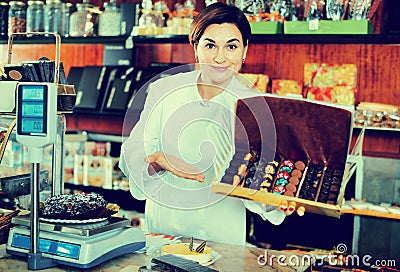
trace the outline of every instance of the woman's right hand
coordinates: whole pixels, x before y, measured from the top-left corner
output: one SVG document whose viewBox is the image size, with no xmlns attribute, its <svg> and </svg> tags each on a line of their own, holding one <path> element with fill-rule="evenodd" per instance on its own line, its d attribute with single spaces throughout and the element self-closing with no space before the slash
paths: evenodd
<svg viewBox="0 0 400 272">
<path fill-rule="evenodd" d="M 205 176 L 198 169 L 188 164 L 182 160 L 175 156 L 169 155 L 159 151 L 158 151 L 148 156 L 144 159 L 144 161 L 150 163 L 148 171 L 150 175 L 152 175 L 162 170 L 168 171 L 175 175 L 179 177 L 198 181 L 203 183 Z"/>
</svg>

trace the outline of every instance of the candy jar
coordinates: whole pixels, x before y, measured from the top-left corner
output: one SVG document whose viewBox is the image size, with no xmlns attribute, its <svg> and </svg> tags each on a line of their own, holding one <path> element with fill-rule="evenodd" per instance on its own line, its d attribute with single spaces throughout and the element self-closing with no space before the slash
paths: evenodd
<svg viewBox="0 0 400 272">
<path fill-rule="evenodd" d="M 26 16 L 26 31 L 29 32 L 43 32 L 44 30 L 44 2 L 42 1 L 28 1 L 28 4 Z"/>
<path fill-rule="evenodd" d="M 99 22 L 98 31 L 100 36 L 119 36 L 121 33 L 121 13 L 120 8 L 117 3 L 116 0 L 110 0 L 110 2 L 105 2 L 104 5 L 104 9 L 103 13 L 99 16 Z"/>
<path fill-rule="evenodd" d="M 70 36 L 81 37 L 88 36 L 92 36 L 97 34 L 97 20 L 99 12 L 98 8 L 94 8 L 91 4 L 86 1 L 76 4 L 77 9 L 78 10 L 71 14 L 70 19 Z"/>
<path fill-rule="evenodd" d="M 62 29 L 60 33 L 59 34 L 65 37 L 67 37 L 69 36 L 70 26 L 70 17 L 72 13 L 76 11 L 76 8 L 74 4 L 67 2 L 62 4 L 62 21 L 61 19 L 62 24 Z"/>
<path fill-rule="evenodd" d="M 152 15 L 153 8 L 152 1 L 150 0 L 144 0 L 142 4 L 143 13 L 142 14 L 139 19 L 138 34 L 141 35 L 153 35 L 155 34 L 156 24 L 156 19 L 154 15 L 153 13 Z"/>
<path fill-rule="evenodd" d="M 18 1 L 10 1 L 9 3 L 10 9 L 9 7 L 8 20 L 8 34 L 26 32 L 26 5 L 24 2 Z"/>
<path fill-rule="evenodd" d="M 0 37 L 2 37 L 7 36 L 8 32 L 8 18 L 9 8 L 9 4 L 5 2 L 0 2 Z"/>
<path fill-rule="evenodd" d="M 56 33 L 61 34 L 62 30 L 62 9 L 63 3 L 59 0 L 48 0 L 46 1 L 45 12 L 45 27 L 44 27 L 46 32 L 52 32 Z"/>
</svg>

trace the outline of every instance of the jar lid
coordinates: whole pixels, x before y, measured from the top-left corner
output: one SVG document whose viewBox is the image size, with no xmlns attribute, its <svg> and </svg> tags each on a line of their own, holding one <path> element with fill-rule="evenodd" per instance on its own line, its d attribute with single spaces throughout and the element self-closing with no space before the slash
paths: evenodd
<svg viewBox="0 0 400 272">
<path fill-rule="evenodd" d="M 20 1 L 10 1 L 9 4 L 10 6 L 13 5 L 25 6 L 26 4 L 24 2 Z"/>
<path fill-rule="evenodd" d="M 30 5 L 44 5 L 44 2 L 39 0 L 31 0 L 27 2 L 29 6 Z"/>
<path fill-rule="evenodd" d="M 78 9 L 81 8 L 87 8 L 87 9 L 92 7 L 92 5 L 88 3 L 77 3 L 76 6 Z"/>
</svg>

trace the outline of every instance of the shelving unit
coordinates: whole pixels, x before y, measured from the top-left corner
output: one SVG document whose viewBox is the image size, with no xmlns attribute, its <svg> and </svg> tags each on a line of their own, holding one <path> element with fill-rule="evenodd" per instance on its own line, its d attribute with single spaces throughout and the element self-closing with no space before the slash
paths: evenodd
<svg viewBox="0 0 400 272">
<path fill-rule="evenodd" d="M 251 44 L 328 44 L 400 44 L 400 34 L 355 34 L 333 35 L 317 35 L 295 34 L 255 34 L 251 36 Z M 114 37 L 116 36 L 71 37 L 62 37 L 62 44 L 117 44 L 124 45 L 128 38 L 132 39 L 133 44 L 145 44 L 149 43 L 154 44 L 163 44 L 167 43 L 182 44 L 188 44 L 188 35 L 153 35 L 133 36 L 126 35 Z M 14 40 L 14 44 L 51 44 L 53 42 L 51 37 L 19 37 Z M 7 39 L 4 38 L 0 38 L 0 44 L 7 44 Z"/>
<path fill-rule="evenodd" d="M 400 220 L 400 214 L 387 213 L 369 210 L 364 210 L 346 209 L 342 209 L 341 212 L 342 215 L 351 214 L 351 215 L 368 216 L 380 218 L 391 219 L 396 220 Z"/>
</svg>

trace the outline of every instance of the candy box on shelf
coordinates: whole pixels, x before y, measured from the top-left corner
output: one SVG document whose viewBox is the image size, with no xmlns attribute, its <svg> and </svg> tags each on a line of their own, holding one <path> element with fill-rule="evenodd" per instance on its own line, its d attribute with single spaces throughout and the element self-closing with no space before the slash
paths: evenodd
<svg viewBox="0 0 400 272">
<path fill-rule="evenodd" d="M 247 73 L 241 73 L 237 75 L 237 79 L 244 85 L 250 89 L 259 91 L 260 92 L 265 93 L 267 92 L 267 88 L 269 81 L 269 76 L 265 74 Z"/>
<path fill-rule="evenodd" d="M 309 99 L 324 101 L 342 104 L 351 105 L 355 104 L 356 89 L 357 69 L 356 64 L 342 64 L 320 63 L 304 63 L 304 94 Z"/>
<path fill-rule="evenodd" d="M 296 99 L 274 95 L 268 95 L 238 100 L 236 111 L 237 118 L 235 125 L 235 153 L 227 169 L 220 180 L 214 182 L 212 186 L 212 192 L 256 201 L 277 206 L 284 200 L 297 202 L 297 207 L 304 206 L 306 211 L 335 217 L 339 217 L 346 185 L 355 169 L 354 165 L 347 160 L 353 124 L 353 107 L 303 99 Z"/>
<path fill-rule="evenodd" d="M 250 22 L 251 32 L 253 34 L 281 34 L 283 29 L 282 23 L 274 21 L 268 21 L 264 22 Z"/>
<path fill-rule="evenodd" d="M 349 105 L 355 105 L 355 95 L 356 91 L 355 87 L 349 86 L 333 86 L 331 87 L 311 87 L 307 88 L 307 99 L 317 100 L 330 102 Z"/>
<path fill-rule="evenodd" d="M 323 87 L 340 86 L 356 86 L 357 72 L 357 66 L 354 64 L 346 64 L 324 63 L 304 63 L 304 69 L 303 80 L 305 86 Z"/>
<path fill-rule="evenodd" d="M 310 21 L 286 21 L 284 24 L 284 33 L 287 34 L 350 34 L 374 34 L 373 25 L 367 20 L 342 20 L 338 21 L 324 20 L 314 20 Z"/>
<path fill-rule="evenodd" d="M 303 95 L 303 83 L 299 81 L 294 80 L 278 79 L 274 79 L 273 81 L 272 79 L 271 93 L 281 95 L 295 94 L 296 95 Z"/>
</svg>

